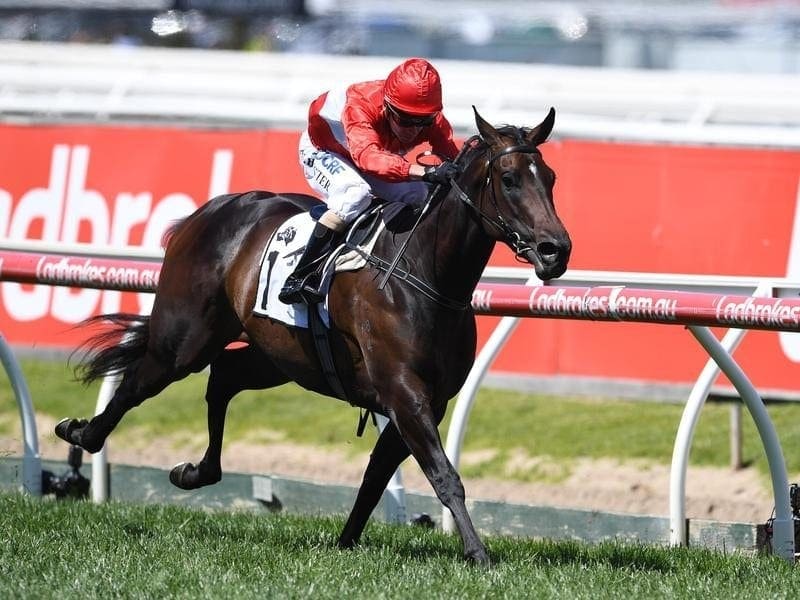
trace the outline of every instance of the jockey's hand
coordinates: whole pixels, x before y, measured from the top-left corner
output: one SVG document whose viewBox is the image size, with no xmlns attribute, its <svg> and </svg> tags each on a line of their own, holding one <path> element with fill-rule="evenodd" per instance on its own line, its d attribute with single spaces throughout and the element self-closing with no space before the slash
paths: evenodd
<svg viewBox="0 0 800 600">
<path fill-rule="evenodd" d="M 428 183 L 439 184 L 448 184 L 460 174 L 460 168 L 454 163 L 449 161 L 445 161 L 438 165 L 426 167 L 422 180 Z"/>
</svg>

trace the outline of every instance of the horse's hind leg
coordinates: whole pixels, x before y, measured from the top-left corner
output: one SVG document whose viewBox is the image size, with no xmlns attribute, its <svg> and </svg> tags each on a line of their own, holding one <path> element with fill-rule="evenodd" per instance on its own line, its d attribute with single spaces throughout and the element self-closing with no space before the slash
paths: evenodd
<svg viewBox="0 0 800 600">
<path fill-rule="evenodd" d="M 251 346 L 243 348 L 225 351 L 211 362 L 209 379 L 206 392 L 209 444 L 204 456 L 196 466 L 189 462 L 180 463 L 173 468 L 170 474 L 170 481 L 177 487 L 188 490 L 216 483 L 222 478 L 221 455 L 226 414 L 230 400 L 239 392 L 246 389 L 263 389 L 276 386 L 287 382 L 288 378 L 278 371 L 264 355 Z"/>
<path fill-rule="evenodd" d="M 120 384 L 105 409 L 90 420 L 65 419 L 56 426 L 55 432 L 57 436 L 90 452 L 96 452 L 101 449 L 106 439 L 128 411 L 157 394 L 170 384 L 204 368 L 223 345 L 200 318 L 191 319 L 188 315 L 183 319 L 172 318 L 173 313 L 168 311 L 159 322 L 155 308 L 153 314 L 149 319 L 143 319 L 143 327 L 127 329 L 128 338 L 117 347 L 109 346 L 100 351 L 94 360 L 103 365 L 104 359 L 125 364 Z"/>
<path fill-rule="evenodd" d="M 61 439 L 79 446 L 92 453 L 99 451 L 103 446 L 107 438 L 125 414 L 131 409 L 139 405 L 145 400 L 157 394 L 178 378 L 173 370 L 148 352 L 141 360 L 130 365 L 125 369 L 120 383 L 105 409 L 90 420 L 64 419 L 56 427 L 55 432 Z"/>
<path fill-rule="evenodd" d="M 409 456 L 410 452 L 394 424 L 390 421 L 381 433 L 370 457 L 355 503 L 339 538 L 338 545 L 344 548 L 350 548 L 357 543 L 370 516 L 381 497 L 392 475 L 405 458 Z"/>
</svg>

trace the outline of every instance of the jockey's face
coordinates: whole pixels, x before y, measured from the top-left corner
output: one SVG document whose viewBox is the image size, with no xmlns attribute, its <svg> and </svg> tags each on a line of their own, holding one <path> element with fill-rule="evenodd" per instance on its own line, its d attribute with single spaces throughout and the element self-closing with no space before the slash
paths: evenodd
<svg viewBox="0 0 800 600">
<path fill-rule="evenodd" d="M 385 106 L 387 116 L 390 126 L 392 132 L 398 140 L 403 144 L 409 144 L 416 140 L 422 130 L 431 125 L 436 118 L 436 114 L 419 116 L 405 113 L 387 103 Z"/>
<path fill-rule="evenodd" d="M 395 118 L 390 116 L 389 121 L 390 127 L 393 134 L 401 144 L 406 145 L 413 143 L 413 141 L 417 139 L 423 128 L 418 126 L 403 126 L 397 123 Z"/>
</svg>

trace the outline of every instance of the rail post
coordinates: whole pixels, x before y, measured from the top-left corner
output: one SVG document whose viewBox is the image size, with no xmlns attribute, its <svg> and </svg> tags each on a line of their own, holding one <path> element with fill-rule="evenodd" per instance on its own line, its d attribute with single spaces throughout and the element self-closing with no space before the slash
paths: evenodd
<svg viewBox="0 0 800 600">
<path fill-rule="evenodd" d="M 689 330 L 717 363 L 739 393 L 747 407 L 755 423 L 765 450 L 770 470 L 775 501 L 775 518 L 773 524 L 773 552 L 791 563 L 795 563 L 794 525 L 789 493 L 789 485 L 785 462 L 777 434 L 761 398 L 746 375 L 707 327 L 689 325 Z"/>
<path fill-rule="evenodd" d="M 42 470 L 38 444 L 38 436 L 34 410 L 29 390 L 21 369 L 11 349 L 1 331 L 0 333 L 0 359 L 8 375 L 19 407 L 22 425 L 23 447 L 22 487 L 24 492 L 36 496 L 42 496 Z"/>
<path fill-rule="evenodd" d="M 399 466 L 392 476 L 384 492 L 383 497 L 385 509 L 385 517 L 387 522 L 397 524 L 404 524 L 408 522 L 403 480 L 401 468 Z M 379 414 L 375 414 L 377 430 L 379 434 L 383 432 L 384 428 L 390 423 L 389 419 Z"/>
<path fill-rule="evenodd" d="M 92 500 L 96 503 L 101 503 L 108 500 L 110 487 L 109 482 L 107 451 L 107 441 L 100 450 L 92 455 L 92 469 L 91 488 Z M 96 404 L 95 414 L 99 414 L 103 411 L 114 394 L 121 379 L 121 375 L 115 374 L 107 376 L 103 379 Z"/>
<path fill-rule="evenodd" d="M 670 545 L 687 545 L 688 541 L 686 525 L 686 484 L 689 456 L 695 429 L 709 392 L 720 371 L 719 363 L 710 355 L 687 399 L 675 437 L 671 465 L 669 489 L 670 527 Z M 720 343 L 721 350 L 731 356 L 741 342 L 747 331 L 746 329 L 728 329 Z M 766 297 L 771 290 L 771 286 L 760 284 L 753 293 L 753 297 Z"/>
</svg>

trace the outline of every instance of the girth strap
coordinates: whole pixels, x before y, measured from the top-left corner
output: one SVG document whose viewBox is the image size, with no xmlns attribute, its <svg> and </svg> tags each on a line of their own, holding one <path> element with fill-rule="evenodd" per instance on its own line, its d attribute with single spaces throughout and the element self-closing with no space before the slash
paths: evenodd
<svg viewBox="0 0 800 600">
<path fill-rule="evenodd" d="M 335 366 L 331 349 L 329 335 L 329 331 L 319 314 L 316 304 L 307 304 L 309 325 L 311 330 L 313 339 L 324 375 L 328 383 L 336 395 L 341 399 L 350 402 L 342 384 Z"/>
<path fill-rule="evenodd" d="M 323 373 L 330 387 L 339 398 L 346 401 L 355 406 L 348 396 L 342 384 L 334 362 L 330 343 L 329 330 L 325 325 L 320 316 L 315 303 L 307 306 L 309 324 L 317 354 L 319 358 Z M 362 436 L 366 425 L 367 419 L 371 416 L 374 424 L 376 418 L 371 410 L 361 409 L 356 433 L 358 437 Z"/>
</svg>

